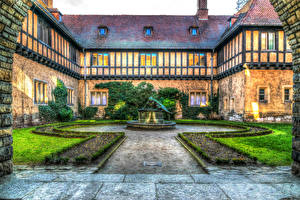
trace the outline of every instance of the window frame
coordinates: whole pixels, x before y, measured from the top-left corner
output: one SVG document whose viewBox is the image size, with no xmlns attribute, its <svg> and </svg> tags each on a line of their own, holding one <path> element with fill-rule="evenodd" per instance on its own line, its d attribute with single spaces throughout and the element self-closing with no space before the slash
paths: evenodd
<svg viewBox="0 0 300 200">
<path fill-rule="evenodd" d="M 145 37 L 149 37 L 153 36 L 154 32 L 154 31 L 153 27 L 149 26 L 145 27 L 144 26 L 144 30 L 143 33 L 144 31 L 144 35 Z M 150 31 L 149 33 L 148 35 L 148 31 Z"/>
<path fill-rule="evenodd" d="M 148 52 L 149 53 L 143 52 L 139 54 L 139 59 L 140 63 L 139 61 L 141 67 L 157 67 L 158 61 L 157 63 L 158 59 L 158 53 Z M 150 65 L 147 64 L 148 60 L 147 62 L 147 57 L 150 56 Z M 154 57 L 155 59 L 156 65 L 153 65 Z M 142 57 L 143 55 L 145 60 L 143 61 L 142 62 Z"/>
<path fill-rule="evenodd" d="M 101 38 L 107 37 L 109 31 L 107 27 L 105 26 L 102 26 L 98 27 L 98 33 Z M 104 30 L 104 34 L 101 33 L 102 30 Z"/>
<path fill-rule="evenodd" d="M 192 90 L 194 91 L 190 91 L 189 94 L 189 107 L 207 107 L 208 105 L 208 92 L 207 92 L 203 90 Z M 192 94 L 196 95 L 194 96 L 197 97 L 197 95 L 198 93 L 200 97 L 200 101 L 198 105 L 197 103 L 197 100 L 195 97 L 194 102 L 193 106 L 191 103 L 192 98 Z M 204 106 L 202 103 L 202 99 L 204 95 L 205 97 L 205 102 Z"/>
<path fill-rule="evenodd" d="M 261 40 L 260 44 L 261 48 L 261 51 L 275 51 L 277 50 L 277 46 L 276 45 L 277 41 L 276 32 L 274 31 L 264 31 L 262 32 L 261 33 Z M 274 48 L 272 49 L 270 49 L 270 35 L 273 34 L 274 34 Z M 262 46 L 263 40 L 262 34 L 263 35 L 264 34 L 266 34 L 266 42 L 265 40 L 266 49 L 263 49 L 263 44 Z"/>
<path fill-rule="evenodd" d="M 91 53 L 91 66 L 94 67 L 109 67 L 110 65 L 110 53 L 104 52 L 100 53 L 98 52 L 94 52 L 96 53 Z M 99 65 L 99 55 L 103 56 L 102 57 L 102 65 Z M 96 54 L 96 63 L 94 66 L 94 57 Z M 107 65 L 103 65 L 105 64 L 105 58 L 107 55 Z"/>
<path fill-rule="evenodd" d="M 258 102 L 260 103 L 264 103 L 266 104 L 270 102 L 270 92 L 269 87 L 263 86 L 258 86 L 257 93 L 258 97 L 256 98 L 258 98 Z M 261 96 L 260 91 L 262 88 L 264 91 L 264 100 L 261 100 L 260 98 L 260 94 Z"/>
<path fill-rule="evenodd" d="M 285 103 L 291 103 L 292 101 L 293 93 L 293 89 L 292 91 L 293 87 L 290 85 L 284 85 L 282 88 L 282 102 Z M 289 100 L 286 100 L 286 95 L 285 91 L 288 90 L 289 90 Z"/>
<path fill-rule="evenodd" d="M 46 81 L 41 80 L 37 79 L 33 79 L 33 85 L 34 83 L 33 90 L 33 99 L 34 105 L 48 105 L 48 82 Z M 36 83 L 42 84 L 43 86 L 43 99 L 42 101 L 38 101 L 40 100 L 40 93 L 37 97 L 37 92 Z"/>
<path fill-rule="evenodd" d="M 90 94 L 90 106 L 97 107 L 104 107 L 108 106 L 108 100 L 109 94 L 108 90 L 93 90 L 95 91 L 91 91 Z M 93 104 L 93 93 L 100 93 L 100 104 Z M 106 94 L 106 104 L 101 103 L 103 102 L 103 94 Z M 98 96 L 97 94 L 96 97 Z M 97 102 L 97 99 L 96 100 Z"/>
<path fill-rule="evenodd" d="M 196 52 L 191 52 L 189 53 L 188 51 L 187 56 L 188 61 L 187 59 L 188 64 L 187 62 L 188 67 L 207 67 L 207 58 L 206 53 Z M 199 59 L 198 62 L 200 64 L 196 65 L 195 61 L 196 63 L 196 57 L 197 55 Z M 205 65 L 201 65 L 201 56 L 203 56 L 203 64 Z M 192 58 L 192 65 L 190 65 L 190 62 Z"/>
<path fill-rule="evenodd" d="M 68 92 L 67 101 L 67 105 L 70 106 L 74 106 L 73 100 L 74 94 L 74 89 L 69 87 L 67 87 L 67 94 Z M 68 95 L 70 95 L 69 91 L 70 92 L 71 91 L 71 99 L 70 96 Z"/>
<path fill-rule="evenodd" d="M 50 25 L 43 19 L 44 18 L 39 17 L 37 19 L 37 37 L 38 41 L 50 47 L 52 47 L 52 33 Z M 48 41 L 45 41 L 46 40 Z"/>
</svg>

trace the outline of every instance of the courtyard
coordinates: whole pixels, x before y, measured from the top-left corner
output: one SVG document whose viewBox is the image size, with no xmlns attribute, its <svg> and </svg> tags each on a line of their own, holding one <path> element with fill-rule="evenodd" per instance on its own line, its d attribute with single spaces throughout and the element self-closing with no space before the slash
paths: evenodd
<svg viewBox="0 0 300 200">
<path fill-rule="evenodd" d="M 14 130 L 15 161 L 14 174 L 1 178 L 0 183 L 0 198 L 5 199 L 277 199 L 296 199 L 300 197 L 300 179 L 290 174 L 291 134 L 291 124 L 254 124 L 258 126 L 266 127 L 274 132 L 263 136 L 254 136 L 219 138 L 225 144 L 230 144 L 237 152 L 246 151 L 258 161 L 250 165 L 236 165 L 228 163 L 211 163 L 198 153 L 199 158 L 205 163 L 205 170 L 197 161 L 175 138 L 180 133 L 215 133 L 236 134 L 242 131 L 242 123 L 221 121 L 187 120 L 178 120 L 176 129 L 157 131 L 133 129 L 127 129 L 123 121 L 110 121 L 82 120 L 77 122 L 57 124 L 52 125 L 65 131 L 64 135 L 69 136 L 67 130 L 72 131 L 72 138 L 44 135 L 33 133 L 36 127 Z M 86 164 L 59 164 L 45 165 L 45 159 L 52 154 L 74 148 L 74 144 L 79 143 L 87 139 L 75 137 L 75 133 L 81 134 L 94 132 L 103 134 L 125 132 L 126 139 L 99 170 L 99 160 Z M 243 123 L 243 127 L 255 125 Z"/>
</svg>

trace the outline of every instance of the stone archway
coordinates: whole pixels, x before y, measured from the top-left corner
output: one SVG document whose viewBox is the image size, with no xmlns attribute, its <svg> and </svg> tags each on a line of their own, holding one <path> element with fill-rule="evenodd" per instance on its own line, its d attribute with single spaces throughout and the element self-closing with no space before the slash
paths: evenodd
<svg viewBox="0 0 300 200">
<path fill-rule="evenodd" d="M 1 0 L 0 3 L 0 81 L 0 176 L 11 173 L 12 171 L 12 141 L 12 115 L 11 113 L 12 109 L 11 105 L 12 101 L 12 87 L 11 83 L 12 77 L 12 70 L 13 56 L 16 49 L 16 43 L 19 31 L 21 30 L 22 22 L 27 14 L 28 9 L 30 9 L 34 0 Z M 294 137 L 293 142 L 293 156 L 294 161 L 292 169 L 293 173 L 300 175 L 300 0 L 270 0 L 279 15 L 284 27 L 284 29 L 290 40 L 291 46 L 293 50 L 294 68 L 294 99 L 295 101 L 293 109 L 294 115 L 293 121 L 294 125 L 293 132 Z"/>
<path fill-rule="evenodd" d="M 299 176 L 300 174 L 300 0 L 270 0 L 276 11 L 280 17 L 281 22 L 282 20 L 284 30 L 288 36 L 293 53 L 293 64 L 294 78 L 293 76 L 294 82 L 294 93 L 293 116 L 293 150 L 292 157 L 294 161 L 292 167 L 292 172 Z"/>
</svg>

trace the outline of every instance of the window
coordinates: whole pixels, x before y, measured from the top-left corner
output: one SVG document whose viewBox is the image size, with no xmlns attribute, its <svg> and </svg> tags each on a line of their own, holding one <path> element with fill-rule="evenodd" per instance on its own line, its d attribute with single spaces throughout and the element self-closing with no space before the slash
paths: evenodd
<svg viewBox="0 0 300 200">
<path fill-rule="evenodd" d="M 193 26 L 192 25 L 189 29 L 190 34 L 193 36 L 197 36 L 198 34 L 198 27 Z"/>
<path fill-rule="evenodd" d="M 47 83 L 42 81 L 35 80 L 34 83 L 34 103 L 37 104 L 46 104 L 48 103 L 47 90 Z"/>
<path fill-rule="evenodd" d="M 71 44 L 70 47 L 70 58 L 73 62 L 77 62 L 77 57 L 76 50 Z"/>
<path fill-rule="evenodd" d="M 198 31 L 197 32 L 197 28 L 192 28 L 191 33 L 193 36 L 196 36 Z"/>
<path fill-rule="evenodd" d="M 67 101 L 68 106 L 69 105 L 73 105 L 73 96 L 74 90 L 73 89 L 69 89 L 68 87 L 67 92 L 68 92 Z"/>
<path fill-rule="evenodd" d="M 143 53 L 141 54 L 140 55 L 140 65 L 143 66 L 157 66 L 157 54 L 155 53 L 149 53 L 147 54 Z"/>
<path fill-rule="evenodd" d="M 51 46 L 51 30 L 47 23 L 42 19 L 40 18 L 38 18 L 38 24 L 37 22 L 38 30 L 38 39 L 48 45 Z"/>
<path fill-rule="evenodd" d="M 266 89 L 264 88 L 260 88 L 259 91 L 259 102 L 266 103 L 267 102 L 266 93 Z"/>
<path fill-rule="evenodd" d="M 207 100 L 206 93 L 204 92 L 191 92 L 190 95 L 190 106 L 193 107 L 207 106 Z"/>
<path fill-rule="evenodd" d="M 291 89 L 289 88 L 285 88 L 284 91 L 284 101 L 286 102 L 290 102 L 291 100 L 291 94 L 290 93 Z"/>
<path fill-rule="evenodd" d="M 275 33 L 273 32 L 263 32 L 261 35 L 261 50 L 275 50 L 276 48 L 276 42 Z"/>
<path fill-rule="evenodd" d="M 109 54 L 107 53 L 96 53 L 92 54 L 92 66 L 109 66 Z"/>
<path fill-rule="evenodd" d="M 107 104 L 107 92 L 91 92 L 91 105 L 94 106 L 106 106 Z"/>
<path fill-rule="evenodd" d="M 107 35 L 108 29 L 107 27 L 100 27 L 99 30 L 99 34 L 101 37 L 105 37 Z"/>
<path fill-rule="evenodd" d="M 189 61 L 189 66 L 206 66 L 205 61 L 205 54 L 203 53 L 189 53 L 188 57 Z"/>
<path fill-rule="evenodd" d="M 153 32 L 153 27 L 145 27 L 144 30 L 145 36 L 149 36 L 147 37 L 152 36 Z"/>
</svg>

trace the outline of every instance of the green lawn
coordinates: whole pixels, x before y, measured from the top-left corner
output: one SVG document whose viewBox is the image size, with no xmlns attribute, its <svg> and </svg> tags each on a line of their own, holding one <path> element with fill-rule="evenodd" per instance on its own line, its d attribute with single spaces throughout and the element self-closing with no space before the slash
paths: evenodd
<svg viewBox="0 0 300 200">
<path fill-rule="evenodd" d="M 75 144 L 85 139 L 74 139 L 54 137 L 44 136 L 39 135 L 30 133 L 36 128 L 34 127 L 30 128 L 18 129 L 13 130 L 13 137 L 14 141 L 13 146 L 14 150 L 14 154 L 13 158 L 14 164 L 39 164 L 43 162 L 45 157 L 50 154 L 61 150 L 66 147 L 68 147 Z"/>
<path fill-rule="evenodd" d="M 292 132 L 291 134 L 292 124 L 264 124 L 252 123 L 256 125 L 257 124 L 273 130 L 273 134 L 265 136 L 237 138 L 219 138 L 218 141 L 238 150 L 246 153 L 256 158 L 263 163 L 276 166 L 286 165 L 290 165 L 292 161 L 291 157 L 292 145 Z M 13 159 L 15 164 L 41 164 L 46 156 L 78 143 L 85 139 L 76 139 L 53 137 L 43 136 L 30 133 L 36 127 L 31 127 L 33 128 L 17 129 L 13 130 L 14 145 L 13 143 L 14 151 L 14 157 Z M 177 123 L 203 123 L 224 124 L 242 124 L 238 123 L 223 121 L 215 121 L 193 120 L 178 120 Z M 89 120 L 85 121 L 78 121 L 74 123 L 90 122 L 103 123 L 124 122 L 122 121 L 98 121 Z"/>
<path fill-rule="evenodd" d="M 274 133 L 270 135 L 265 136 L 237 138 L 221 138 L 215 139 L 218 141 L 248 154 L 257 158 L 261 162 L 268 165 L 275 166 L 279 166 L 290 165 L 292 161 L 291 157 L 292 147 L 292 124 L 256 124 L 270 129 L 274 131 Z"/>
</svg>

